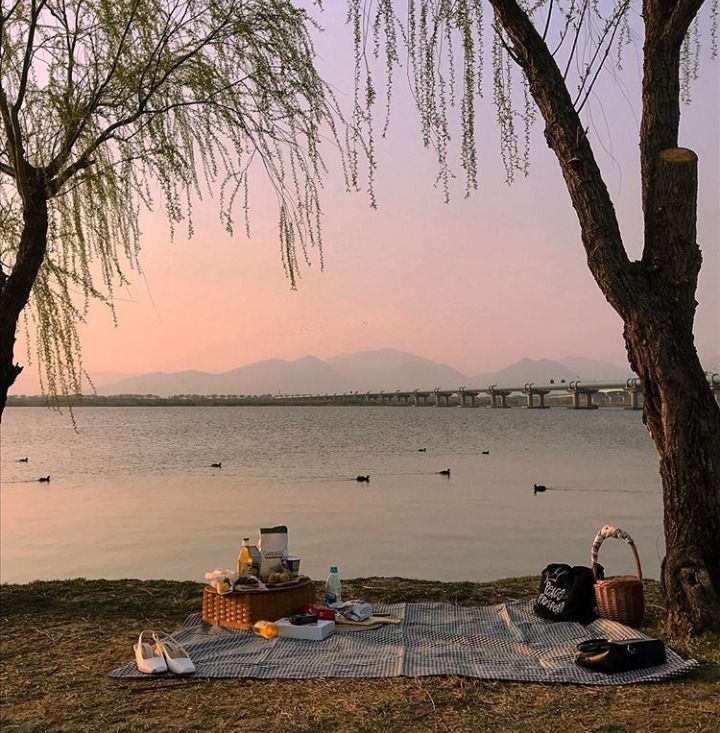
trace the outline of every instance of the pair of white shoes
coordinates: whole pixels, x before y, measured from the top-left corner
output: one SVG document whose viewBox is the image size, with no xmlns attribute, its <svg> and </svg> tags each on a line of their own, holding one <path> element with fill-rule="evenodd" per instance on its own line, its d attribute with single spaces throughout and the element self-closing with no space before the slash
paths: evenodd
<svg viewBox="0 0 720 733">
<path fill-rule="evenodd" d="M 187 675 L 195 672 L 195 667 L 186 650 L 169 634 L 159 638 L 156 632 L 150 630 L 141 632 L 137 643 L 133 646 L 137 668 L 141 672 L 148 674 L 155 674 L 169 671 L 177 675 Z M 144 638 L 145 633 L 150 635 L 154 643 L 151 643 Z"/>
</svg>

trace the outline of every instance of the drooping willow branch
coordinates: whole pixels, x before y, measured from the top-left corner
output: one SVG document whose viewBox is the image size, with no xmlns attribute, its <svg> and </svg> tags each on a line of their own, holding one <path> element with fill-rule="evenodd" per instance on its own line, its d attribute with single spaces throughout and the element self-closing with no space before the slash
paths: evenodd
<svg viewBox="0 0 720 733">
<path fill-rule="evenodd" d="M 220 218 L 228 232 L 234 229 L 236 202 L 240 196 L 245 231 L 249 232 L 249 180 L 258 174 L 269 180 L 277 199 L 281 260 L 293 288 L 300 274 L 299 255 L 307 262 L 313 249 L 323 265 L 320 192 L 325 171 L 320 142 L 330 140 L 345 161 L 343 121 L 332 91 L 314 68 L 313 19 L 289 0 L 35 0 L 3 7 L 0 23 L 0 94 L 7 114 L 0 146 L 0 263 L 4 280 L 13 277 L 22 225 L 22 205 L 27 172 L 36 171 L 48 193 L 50 222 L 46 258 L 34 284 L 28 323 L 35 325 L 36 353 L 44 386 L 50 393 L 80 391 L 81 361 L 77 325 L 86 315 L 91 301 L 99 300 L 113 310 L 114 292 L 139 265 L 140 237 L 138 218 L 142 210 L 162 206 L 172 234 L 182 222 L 193 235 L 193 203 L 217 192 Z"/>
</svg>

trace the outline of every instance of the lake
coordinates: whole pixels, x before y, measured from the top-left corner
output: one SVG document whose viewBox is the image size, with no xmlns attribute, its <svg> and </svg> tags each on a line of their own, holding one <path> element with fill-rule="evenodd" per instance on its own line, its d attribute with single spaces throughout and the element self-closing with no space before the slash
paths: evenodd
<svg viewBox="0 0 720 733">
<path fill-rule="evenodd" d="M 42 408 L 7 408 L 2 428 L 1 546 L 3 582 L 75 577 L 196 579 L 215 567 L 232 567 L 244 535 L 256 540 L 258 527 L 285 523 L 289 529 L 290 553 L 302 557 L 301 572 L 324 579 L 330 564 L 339 564 L 341 577 L 376 575 L 478 581 L 538 573 L 550 561 L 588 565 L 591 540 L 604 523 L 624 527 L 636 540 L 646 577 L 658 577 L 662 552 L 662 498 L 657 455 L 638 412 L 610 408 L 588 411 L 553 408 L 548 410 L 372 407 L 272 407 L 235 407 L 78 408 L 75 412 L 77 432 L 68 417 Z M 609 575 L 633 571 L 631 552 L 624 544 L 611 539 L 602 546 L 600 558 Z M 546 484 L 550 490 L 534 497 L 532 483 Z M 362 485 L 354 480 L 357 474 L 370 474 L 370 482 Z M 52 475 L 51 483 L 37 483 L 38 476 Z M 436 473 L 450 467 L 449 479 Z"/>
</svg>

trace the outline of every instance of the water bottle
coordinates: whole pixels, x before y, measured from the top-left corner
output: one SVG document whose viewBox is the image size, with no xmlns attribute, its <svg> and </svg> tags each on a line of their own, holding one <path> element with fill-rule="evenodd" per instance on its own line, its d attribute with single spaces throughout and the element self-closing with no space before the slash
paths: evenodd
<svg viewBox="0 0 720 733">
<path fill-rule="evenodd" d="M 342 603 L 341 592 L 341 585 L 337 566 L 330 566 L 330 572 L 325 585 L 325 605 L 331 608 L 335 608 Z"/>
</svg>

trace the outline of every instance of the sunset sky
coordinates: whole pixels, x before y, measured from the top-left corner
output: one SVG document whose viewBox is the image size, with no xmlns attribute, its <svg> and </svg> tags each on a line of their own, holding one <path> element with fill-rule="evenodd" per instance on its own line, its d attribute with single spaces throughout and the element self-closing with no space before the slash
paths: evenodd
<svg viewBox="0 0 720 733">
<path fill-rule="evenodd" d="M 118 327 L 103 309 L 95 307 L 82 331 L 85 366 L 91 372 L 134 373 L 191 369 L 220 372 L 266 358 L 295 359 L 311 353 L 322 358 L 349 351 L 395 347 L 450 364 L 466 373 L 491 372 L 523 357 L 556 358 L 574 355 L 625 363 L 621 323 L 596 286 L 586 266 L 578 225 L 555 159 L 543 141 L 541 122 L 535 126 L 531 176 L 507 187 L 499 155 L 499 136 L 490 94 L 480 104 L 477 131 L 480 166 L 479 190 L 465 200 L 460 166 L 449 206 L 434 185 L 436 165 L 433 153 L 422 148 L 416 112 L 400 74 L 388 138 L 378 144 L 378 211 L 371 211 L 366 193 L 346 193 L 340 169 L 332 155 L 324 196 L 324 272 L 316 253 L 311 253 L 312 267 L 304 268 L 298 291 L 292 291 L 281 266 L 274 201 L 258 177 L 251 193 L 251 240 L 240 231 L 231 240 L 218 223 L 217 212 L 208 202 L 195 213 L 196 236 L 188 242 L 181 229 L 173 244 L 161 213 L 142 216 L 144 277 L 134 273 L 131 287 L 118 293 Z M 710 61 L 708 41 L 691 106 L 682 108 L 681 144 L 697 151 L 700 162 L 699 240 L 704 258 L 697 300 L 696 341 L 706 367 L 720 368 L 719 147 L 719 60 Z M 583 117 L 615 203 L 630 256 L 637 259 L 641 251 L 638 135 L 640 46 L 627 50 L 624 71 L 604 74 Z M 350 110 L 353 55 L 349 33 L 344 24 L 344 3 L 335 4 L 321 16 L 325 29 L 318 39 L 318 66 L 324 77 L 335 84 L 343 106 Z M 17 382 L 14 393 L 35 391 L 37 382 L 34 365 Z M 19 340 L 16 357 L 25 364 L 23 341 Z"/>
</svg>

